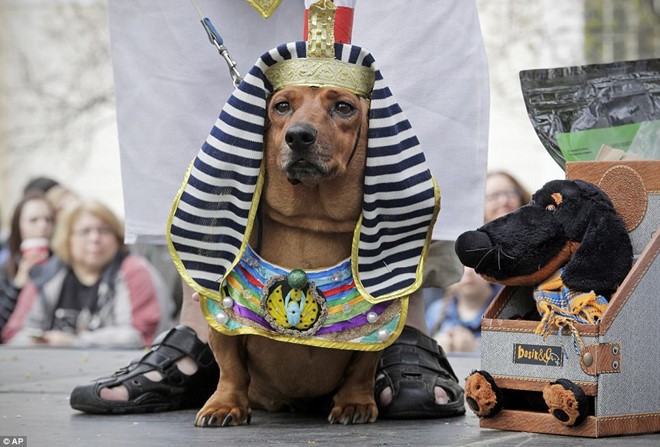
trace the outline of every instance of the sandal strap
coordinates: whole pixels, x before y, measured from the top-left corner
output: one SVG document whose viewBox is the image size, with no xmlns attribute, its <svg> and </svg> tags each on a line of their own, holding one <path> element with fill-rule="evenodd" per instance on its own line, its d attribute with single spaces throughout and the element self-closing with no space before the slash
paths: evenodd
<svg viewBox="0 0 660 447">
<path fill-rule="evenodd" d="M 121 383 L 128 391 L 128 401 L 144 403 L 150 400 L 166 398 L 178 394 L 185 382 L 186 376 L 175 367 L 166 370 L 163 380 L 155 382 L 150 380 L 144 376 L 144 373 L 134 374 L 124 377 Z M 163 381 L 167 381 L 167 386 L 163 386 Z"/>
<path fill-rule="evenodd" d="M 415 373 L 420 366 L 446 377 L 449 377 L 458 382 L 458 379 L 449 362 L 446 357 L 444 350 L 440 347 L 434 339 L 424 334 L 420 331 L 409 326 L 405 326 L 400 336 L 386 351 L 386 355 L 381 356 L 378 367 L 379 370 L 385 368 L 396 365 L 400 365 L 405 372 Z M 431 355 L 419 355 L 419 348 Z"/>
<path fill-rule="evenodd" d="M 186 356 L 191 357 L 199 367 L 207 367 L 215 361 L 213 354 L 208 345 L 200 340 L 192 329 L 182 324 L 159 335 L 150 349 L 137 363 L 151 366 L 161 371 L 165 371 L 171 368 L 177 361 Z"/>
</svg>

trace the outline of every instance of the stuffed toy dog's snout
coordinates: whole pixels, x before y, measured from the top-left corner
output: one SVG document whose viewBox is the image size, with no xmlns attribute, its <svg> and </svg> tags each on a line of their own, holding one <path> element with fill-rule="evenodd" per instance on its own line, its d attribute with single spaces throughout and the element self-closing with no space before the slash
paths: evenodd
<svg viewBox="0 0 660 447">
<path fill-rule="evenodd" d="M 568 242 L 561 227 L 549 213 L 540 213 L 531 206 L 525 206 L 514 212 L 493 221 L 476 230 L 466 232 L 460 235 L 456 242 L 456 251 L 463 265 L 474 268 L 476 272 L 490 281 L 508 285 L 532 285 L 552 273 L 545 271 L 568 259 L 554 259 L 565 254 L 564 247 Z"/>
<path fill-rule="evenodd" d="M 472 231 L 468 231 L 460 235 L 456 242 L 456 251 L 459 255 L 460 261 L 466 266 L 475 269 L 480 266 L 481 261 L 488 258 L 491 254 L 491 248 L 493 244 L 491 240 L 485 232 L 480 230 L 476 230 Z"/>
</svg>

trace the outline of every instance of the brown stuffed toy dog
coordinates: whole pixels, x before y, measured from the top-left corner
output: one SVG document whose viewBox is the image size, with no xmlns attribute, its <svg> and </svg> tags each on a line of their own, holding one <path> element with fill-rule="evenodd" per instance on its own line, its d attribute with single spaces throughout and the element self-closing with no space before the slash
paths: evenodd
<svg viewBox="0 0 660 447">
<path fill-rule="evenodd" d="M 536 332 L 545 335 L 560 328 L 574 329 L 574 323 L 595 324 L 606 309 L 607 300 L 622 282 L 632 267 L 633 255 L 631 243 L 623 222 L 606 194 L 594 184 L 579 180 L 555 180 L 548 183 L 534 194 L 530 203 L 516 211 L 486 224 L 477 230 L 464 233 L 456 240 L 456 251 L 461 261 L 489 281 L 506 285 L 525 286 L 536 286 L 534 297 L 538 314 L 535 319 L 542 317 Z M 562 424 L 569 426 L 579 424 L 588 414 L 588 401 L 583 391 L 569 380 L 560 379 L 545 386 L 541 402 L 530 402 L 532 406 L 544 405 Z M 476 371 L 466 379 L 466 402 L 479 417 L 494 417 L 505 405 L 506 394 L 496 384 L 492 376 L 487 371 Z M 512 399 L 523 400 L 528 399 L 520 391 Z M 529 314 L 523 317 L 533 319 Z"/>
</svg>

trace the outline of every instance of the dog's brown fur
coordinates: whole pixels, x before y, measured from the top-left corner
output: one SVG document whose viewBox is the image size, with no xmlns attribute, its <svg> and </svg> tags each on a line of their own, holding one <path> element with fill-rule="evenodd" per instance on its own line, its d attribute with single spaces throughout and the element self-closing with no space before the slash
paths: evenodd
<svg viewBox="0 0 660 447">
<path fill-rule="evenodd" d="M 257 233 L 261 232 L 262 241 L 259 252 L 264 259 L 286 268 L 316 269 L 331 266 L 350 256 L 354 228 L 361 212 L 368 125 L 368 102 L 345 90 L 333 88 L 287 87 L 273 95 L 268 104 L 268 126 L 265 138 L 266 177 L 261 201 L 262 227 L 253 229 L 252 247 Z M 196 426 L 219 426 L 249 423 L 251 408 L 275 411 L 300 405 L 311 399 L 333 394 L 333 405 L 328 418 L 330 422 L 351 423 L 375 422 L 378 413 L 373 394 L 375 372 L 380 352 L 360 352 L 322 348 L 279 342 L 261 336 L 227 336 L 211 329 L 209 342 L 221 370 L 221 377 L 217 389 L 197 415 Z M 292 128 L 301 125 L 311 126 L 316 132 L 315 141 L 304 148 L 291 140 Z"/>
</svg>

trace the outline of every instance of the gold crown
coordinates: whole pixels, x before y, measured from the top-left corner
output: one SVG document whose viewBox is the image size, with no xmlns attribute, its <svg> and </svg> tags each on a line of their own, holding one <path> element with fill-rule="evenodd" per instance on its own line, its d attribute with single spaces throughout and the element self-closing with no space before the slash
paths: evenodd
<svg viewBox="0 0 660 447">
<path fill-rule="evenodd" d="M 280 62 L 269 68 L 265 74 L 275 91 L 287 86 L 313 86 L 317 87 L 332 86 L 346 89 L 369 99 L 375 80 L 375 73 L 369 68 L 347 63 L 335 59 L 334 48 L 334 27 L 336 7 L 330 0 L 319 0 L 311 5 L 309 9 L 307 49 L 307 59 L 293 59 Z"/>
</svg>

